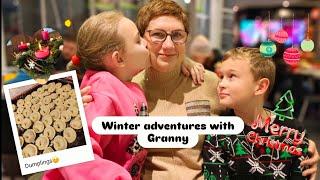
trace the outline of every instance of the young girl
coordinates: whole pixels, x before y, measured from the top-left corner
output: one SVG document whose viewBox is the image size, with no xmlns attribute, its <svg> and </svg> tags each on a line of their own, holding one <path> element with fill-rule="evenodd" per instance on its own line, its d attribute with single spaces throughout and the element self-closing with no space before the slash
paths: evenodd
<svg viewBox="0 0 320 180">
<path fill-rule="evenodd" d="M 48 171 L 44 174 L 43 179 L 127 179 L 140 179 L 140 172 L 146 156 L 146 150 L 137 145 L 135 136 L 131 135 L 99 135 L 94 132 L 92 128 L 92 121 L 99 116 L 136 116 L 141 108 L 146 102 L 144 94 L 137 84 L 130 82 L 133 76 L 134 76 L 145 68 L 149 59 L 149 54 L 142 40 L 134 23 L 119 13 L 115 12 L 103 12 L 86 20 L 80 28 L 77 38 L 78 49 L 77 54 L 86 70 L 80 87 L 91 86 L 91 94 L 94 100 L 85 106 L 85 111 L 95 159 L 94 161 L 84 163 Z"/>
</svg>

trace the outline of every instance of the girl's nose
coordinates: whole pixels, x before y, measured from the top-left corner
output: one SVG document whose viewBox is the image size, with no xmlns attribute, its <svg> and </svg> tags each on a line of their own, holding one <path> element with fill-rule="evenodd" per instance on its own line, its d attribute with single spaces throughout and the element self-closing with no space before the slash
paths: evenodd
<svg viewBox="0 0 320 180">
<path fill-rule="evenodd" d="M 148 49 L 147 44 L 147 42 L 144 38 L 140 37 L 141 39 L 141 44 L 147 49 Z"/>
</svg>

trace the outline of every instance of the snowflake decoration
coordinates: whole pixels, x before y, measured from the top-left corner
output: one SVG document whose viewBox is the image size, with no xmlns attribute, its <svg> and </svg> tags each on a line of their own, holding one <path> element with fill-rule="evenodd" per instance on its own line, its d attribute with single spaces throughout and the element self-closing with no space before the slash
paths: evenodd
<svg viewBox="0 0 320 180">
<path fill-rule="evenodd" d="M 273 174 L 275 178 L 276 177 L 279 176 L 284 179 L 286 178 L 284 177 L 288 176 L 283 172 L 282 171 L 282 170 L 285 166 L 286 165 L 281 162 L 277 167 L 276 165 L 271 163 L 269 167 L 274 170 Z"/>
<path fill-rule="evenodd" d="M 263 174 L 265 170 L 264 169 L 260 167 L 259 162 L 255 161 L 251 160 L 253 159 L 248 159 L 248 161 L 245 161 L 252 166 L 250 170 L 248 171 L 253 174 L 254 173 L 257 171 L 258 172 L 261 174 Z"/>
<path fill-rule="evenodd" d="M 211 149 L 210 148 L 209 152 L 212 156 L 210 159 L 211 162 L 216 162 L 214 161 L 218 160 L 223 163 L 224 163 L 224 159 L 222 158 L 221 157 L 221 153 L 220 152 L 216 152 Z"/>
<path fill-rule="evenodd" d="M 34 69 L 35 67 L 35 63 L 31 61 L 32 62 L 29 62 L 28 66 L 29 64 L 30 69 Z"/>
<path fill-rule="evenodd" d="M 307 157 L 301 156 L 298 158 L 300 161 L 301 162 L 306 159 L 310 159 Z M 300 165 L 297 167 L 302 171 L 308 168 L 309 167 L 303 166 L 303 167 Z"/>
<path fill-rule="evenodd" d="M 232 160 L 231 159 L 228 163 L 229 168 L 234 171 L 236 170 L 232 167 L 234 165 L 235 161 Z"/>
</svg>

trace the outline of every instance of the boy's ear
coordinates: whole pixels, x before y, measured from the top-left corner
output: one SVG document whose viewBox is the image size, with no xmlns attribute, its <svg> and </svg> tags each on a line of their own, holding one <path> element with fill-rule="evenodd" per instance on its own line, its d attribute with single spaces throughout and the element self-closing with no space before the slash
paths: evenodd
<svg viewBox="0 0 320 180">
<path fill-rule="evenodd" d="M 269 79 L 265 78 L 263 78 L 259 80 L 257 84 L 257 89 L 256 87 L 255 95 L 263 95 L 267 92 L 269 85 L 270 87 L 270 83 Z"/>
<path fill-rule="evenodd" d="M 119 51 L 114 51 L 111 56 L 111 61 L 114 66 L 119 67 L 124 67 L 125 65 L 124 61 L 123 60 L 120 56 L 120 55 Z"/>
</svg>

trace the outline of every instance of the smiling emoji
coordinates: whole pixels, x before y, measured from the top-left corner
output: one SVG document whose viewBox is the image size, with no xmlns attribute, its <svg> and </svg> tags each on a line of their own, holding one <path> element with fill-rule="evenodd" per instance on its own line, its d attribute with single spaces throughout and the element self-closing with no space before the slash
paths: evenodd
<svg viewBox="0 0 320 180">
<path fill-rule="evenodd" d="M 52 162 L 54 163 L 58 163 L 59 162 L 59 158 L 56 156 L 54 157 L 52 157 Z"/>
</svg>

